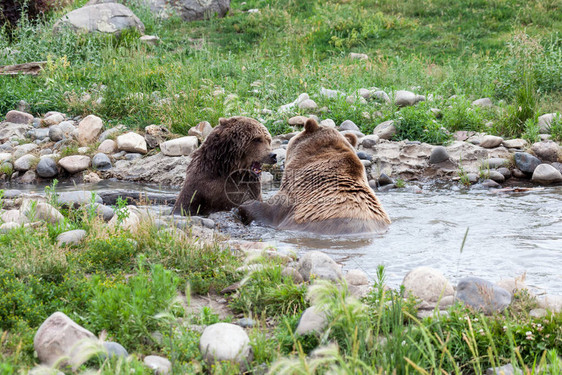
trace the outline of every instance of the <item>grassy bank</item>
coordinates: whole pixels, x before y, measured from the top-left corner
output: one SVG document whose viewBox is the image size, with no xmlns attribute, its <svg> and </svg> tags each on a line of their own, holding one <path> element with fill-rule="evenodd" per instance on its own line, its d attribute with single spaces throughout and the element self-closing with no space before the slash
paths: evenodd
<svg viewBox="0 0 562 375">
<path fill-rule="evenodd" d="M 219 117 L 242 114 L 262 118 L 273 133 L 285 132 L 286 125 L 274 121 L 286 119 L 295 113 L 267 113 L 264 109 L 277 110 L 281 105 L 292 102 L 302 92 L 310 93 L 320 106 L 330 111 L 319 115 L 340 122 L 350 118 L 366 133 L 384 120 L 402 117 L 395 107 L 374 102 L 349 104 L 343 99 L 331 100 L 318 96 L 322 87 L 339 90 L 350 95 L 360 88 L 377 87 L 388 91 L 407 89 L 436 98 L 429 106 L 444 109 L 451 105 L 464 117 L 469 116 L 467 101 L 490 96 L 499 105 L 495 110 L 479 115 L 477 129 L 489 120 L 496 124 L 492 131 L 498 134 L 519 135 L 525 131 L 525 121 L 547 112 L 562 111 L 562 5 L 556 0 L 459 1 L 452 4 L 442 1 L 399 2 L 382 0 L 338 1 L 251 0 L 245 2 L 233 1 L 229 15 L 224 19 L 187 23 L 174 19 L 159 22 L 146 9 L 132 7 L 146 26 L 146 33 L 159 36 L 163 42 L 157 47 L 140 44 L 135 33 L 126 33 L 119 38 L 96 35 L 52 34 L 52 25 L 61 12 L 51 14 L 40 23 L 22 22 L 10 41 L 5 32 L 0 40 L 0 65 L 42 60 L 49 61 L 46 72 L 38 77 L 0 77 L 0 114 L 13 109 L 21 98 L 27 100 L 35 114 L 55 110 L 76 114 L 97 114 L 112 124 L 123 123 L 133 128 L 140 128 L 153 123 L 166 125 L 181 134 L 200 121 L 215 123 Z M 425 127 L 425 107 L 414 112 L 414 119 L 420 128 Z M 349 59 L 349 52 L 367 53 L 370 59 L 364 61 Z M 462 96 L 458 104 L 445 100 L 452 95 Z M 455 129 L 448 121 L 440 121 L 439 126 Z M 78 1 L 71 8 L 81 6 L 85 1 Z M 259 13 L 246 13 L 253 8 Z"/>
</svg>

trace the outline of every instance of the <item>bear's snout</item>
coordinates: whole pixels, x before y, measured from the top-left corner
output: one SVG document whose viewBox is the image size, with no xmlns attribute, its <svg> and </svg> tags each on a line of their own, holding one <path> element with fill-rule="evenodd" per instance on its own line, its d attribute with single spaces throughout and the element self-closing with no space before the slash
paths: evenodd
<svg viewBox="0 0 562 375">
<path fill-rule="evenodd" d="M 268 160 L 265 161 L 266 164 L 273 164 L 277 163 L 277 158 L 275 153 L 270 153 L 268 156 Z"/>
</svg>

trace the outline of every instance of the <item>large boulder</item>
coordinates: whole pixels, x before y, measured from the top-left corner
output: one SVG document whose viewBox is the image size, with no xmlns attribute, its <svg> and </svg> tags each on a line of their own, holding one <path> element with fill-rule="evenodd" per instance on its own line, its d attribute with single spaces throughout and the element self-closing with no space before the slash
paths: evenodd
<svg viewBox="0 0 562 375">
<path fill-rule="evenodd" d="M 402 283 L 408 296 L 413 296 L 422 300 L 434 307 L 443 297 L 453 296 L 454 290 L 449 281 L 438 271 L 429 267 L 418 267 L 409 272 L 404 278 Z"/>
<path fill-rule="evenodd" d="M 522 152 L 516 152 L 514 156 L 514 160 L 517 168 L 523 172 L 531 175 L 534 171 L 541 163 L 540 159 L 528 153 Z"/>
<path fill-rule="evenodd" d="M 191 154 L 197 148 L 198 142 L 198 138 L 195 136 L 187 136 L 167 141 L 160 144 L 160 148 L 163 154 L 167 156 L 186 156 Z"/>
<path fill-rule="evenodd" d="M 556 142 L 550 141 L 545 141 L 543 142 L 537 142 L 532 145 L 531 149 L 535 154 L 538 158 L 545 162 L 557 162 L 561 153 L 560 150 L 560 146 Z"/>
<path fill-rule="evenodd" d="M 468 277 L 460 280 L 457 286 L 457 290 L 456 299 L 461 301 L 474 309 L 482 311 L 486 314 L 490 314 L 503 311 L 511 302 L 512 297 L 510 292 L 486 280 L 474 277 Z"/>
<path fill-rule="evenodd" d="M 534 171 L 532 177 L 532 181 L 535 182 L 546 185 L 556 183 L 562 182 L 562 176 L 561 172 L 549 164 L 540 164 Z"/>
<path fill-rule="evenodd" d="M 128 152 L 146 154 L 147 152 L 147 145 L 146 141 L 144 137 L 136 133 L 132 132 L 129 132 L 124 134 L 117 137 L 117 145 L 119 150 Z"/>
<path fill-rule="evenodd" d="M 80 122 L 78 126 L 78 141 L 81 146 L 88 146 L 96 142 L 101 132 L 103 127 L 103 123 L 102 119 L 94 115 L 89 115 Z"/>
<path fill-rule="evenodd" d="M 34 118 L 31 114 L 15 110 L 10 110 L 6 115 L 6 121 L 9 122 L 17 124 L 30 124 L 33 122 L 33 118 Z"/>
<path fill-rule="evenodd" d="M 222 361 L 232 361 L 244 365 L 251 360 L 251 349 L 249 337 L 241 326 L 228 323 L 217 323 L 206 327 L 200 338 L 199 348 L 205 360 L 210 363 Z"/>
<path fill-rule="evenodd" d="M 85 170 L 90 167 L 91 159 L 89 156 L 83 155 L 74 155 L 68 156 L 63 158 L 59 160 L 59 165 L 71 174 L 77 173 Z"/>
<path fill-rule="evenodd" d="M 334 281 L 342 280 L 343 276 L 341 271 L 341 267 L 331 258 L 326 254 L 319 251 L 311 251 L 302 256 L 298 264 L 298 270 L 301 274 L 304 280 L 308 281 L 314 278 L 324 279 Z"/>
<path fill-rule="evenodd" d="M 140 33 L 144 33 L 145 27 L 138 17 L 128 8 L 122 4 L 114 3 L 104 3 L 102 4 L 88 5 L 70 12 L 61 18 L 54 26 L 55 31 L 58 31 L 65 27 L 69 27 L 77 31 L 81 31 L 90 33 L 97 32 L 114 34 L 118 34 L 124 30 L 129 29 L 137 29 Z"/>
<path fill-rule="evenodd" d="M 39 362 L 48 366 L 54 366 L 62 357 L 66 357 L 65 363 L 75 366 L 81 364 L 83 356 L 80 355 L 82 351 L 87 350 L 93 343 L 97 341 L 95 335 L 73 321 L 62 312 L 54 312 L 39 328 L 34 339 L 34 346 Z M 64 363 L 57 363 L 61 365 Z"/>
</svg>

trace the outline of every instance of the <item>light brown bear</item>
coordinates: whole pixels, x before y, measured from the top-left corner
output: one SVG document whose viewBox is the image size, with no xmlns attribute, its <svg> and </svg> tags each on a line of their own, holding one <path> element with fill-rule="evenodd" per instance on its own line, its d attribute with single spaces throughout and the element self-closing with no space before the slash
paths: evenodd
<svg viewBox="0 0 562 375">
<path fill-rule="evenodd" d="M 271 164 L 276 162 L 275 154 L 271 153 L 271 137 L 266 127 L 256 120 L 239 116 L 226 119 L 222 118 L 203 143 L 192 155 L 192 159 L 187 168 L 185 181 L 172 212 L 176 214 L 197 215 L 204 215 L 219 211 L 226 211 L 238 206 L 249 200 L 262 201 L 260 177 L 262 164 Z"/>
<path fill-rule="evenodd" d="M 288 145 L 285 164 L 285 171 L 279 192 L 267 202 L 251 201 L 240 206 L 240 216 L 243 222 L 248 223 L 252 221 L 282 229 L 307 231 L 324 234 L 347 234 L 383 231 L 392 222 L 368 184 L 364 167 L 357 156 L 354 148 L 357 144 L 357 138 L 351 134 L 341 135 L 337 130 L 320 126 L 314 119 L 308 119 L 302 132 L 292 138 Z"/>
</svg>

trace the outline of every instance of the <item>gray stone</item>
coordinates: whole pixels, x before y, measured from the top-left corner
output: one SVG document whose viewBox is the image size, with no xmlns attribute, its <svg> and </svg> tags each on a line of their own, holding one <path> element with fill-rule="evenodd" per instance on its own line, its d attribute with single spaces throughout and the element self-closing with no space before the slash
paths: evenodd
<svg viewBox="0 0 562 375">
<path fill-rule="evenodd" d="M 291 267 L 285 267 L 282 271 L 281 275 L 285 277 L 288 277 L 292 279 L 294 284 L 300 284 L 304 282 L 304 280 L 302 276 L 295 268 Z"/>
<path fill-rule="evenodd" d="M 534 171 L 532 177 L 532 181 L 545 185 L 555 183 L 562 182 L 562 176 L 561 172 L 549 164 L 540 164 Z"/>
<path fill-rule="evenodd" d="M 487 179 L 482 182 L 482 186 L 486 188 L 498 188 L 501 186 L 497 182 L 491 179 Z"/>
<path fill-rule="evenodd" d="M 102 153 L 97 153 L 92 159 L 92 168 L 93 168 L 97 170 L 104 171 L 112 168 L 112 164 L 109 158 L 106 154 Z"/>
<path fill-rule="evenodd" d="M 167 141 L 160 144 L 160 148 L 162 153 L 167 156 L 187 156 L 197 149 L 198 142 L 198 138 L 194 136 L 187 136 Z"/>
<path fill-rule="evenodd" d="M 17 146 L 13 154 L 14 161 L 15 160 L 16 160 L 24 155 L 31 153 L 38 149 L 38 146 L 35 144 L 29 143 L 27 144 L 23 144 L 19 146 Z"/>
<path fill-rule="evenodd" d="M 18 177 L 18 183 L 27 184 L 33 184 L 37 182 L 37 177 L 36 173 L 32 170 L 28 170 L 20 177 Z M 20 172 L 15 172 L 18 173 L 22 173 Z"/>
<path fill-rule="evenodd" d="M 30 199 L 24 199 L 20 207 L 20 212 L 24 215 L 29 218 L 30 221 L 44 221 L 52 224 L 56 224 L 60 223 L 64 221 L 64 217 L 56 208 L 49 204 L 44 202 L 40 202 L 34 201 Z"/>
<path fill-rule="evenodd" d="M 6 115 L 5 120 L 6 122 L 10 122 L 16 124 L 23 124 L 28 125 L 32 123 L 33 121 L 33 116 L 30 114 L 23 112 L 15 110 L 10 110 Z"/>
<path fill-rule="evenodd" d="M 343 276 L 341 271 L 341 267 L 331 258 L 326 254 L 319 251 L 311 251 L 303 255 L 298 262 L 298 271 L 306 282 L 314 278 L 324 279 L 334 281 L 341 280 Z"/>
<path fill-rule="evenodd" d="M 80 146 L 88 146 L 94 143 L 98 138 L 101 132 L 103 127 L 103 123 L 102 119 L 94 115 L 89 115 L 80 122 L 78 126 L 78 134 L 77 139 Z"/>
<path fill-rule="evenodd" d="M 395 92 L 394 97 L 395 105 L 400 107 L 411 106 L 421 101 L 425 101 L 425 97 L 420 95 L 416 95 L 415 93 L 409 91 L 401 90 L 400 90 Z"/>
<path fill-rule="evenodd" d="M 379 91 L 375 91 L 372 93 L 372 97 L 387 104 L 389 104 L 391 103 L 391 99 L 390 98 L 386 92 L 381 90 L 377 90 Z"/>
<path fill-rule="evenodd" d="M 171 362 L 167 359 L 163 357 L 152 355 L 150 355 L 145 357 L 143 361 L 146 366 L 153 370 L 155 374 L 160 375 L 167 375 L 172 373 L 172 366 Z"/>
<path fill-rule="evenodd" d="M 350 120 L 346 120 L 340 125 L 339 130 L 343 131 L 345 130 L 349 130 L 360 131 L 359 127 L 352 121 Z"/>
<path fill-rule="evenodd" d="M 528 153 L 522 152 L 516 152 L 514 156 L 515 163 L 518 169 L 524 173 L 531 174 L 533 173 L 537 166 L 541 164 L 541 160 Z"/>
<path fill-rule="evenodd" d="M 116 134 L 121 132 L 125 129 L 123 125 L 119 125 L 119 126 L 112 128 L 109 129 L 103 132 L 100 136 L 98 140 L 99 142 L 103 142 L 108 139 L 109 139 L 115 135 Z"/>
<path fill-rule="evenodd" d="M 509 165 L 509 161 L 508 159 L 500 158 L 490 158 L 482 162 L 482 167 L 485 168 L 495 169 Z"/>
<path fill-rule="evenodd" d="M 372 161 L 373 157 L 369 154 L 365 152 L 361 151 L 358 151 L 357 153 L 357 157 L 361 160 L 363 160 Z"/>
<path fill-rule="evenodd" d="M 509 179 L 511 176 L 512 175 L 510 170 L 509 169 L 505 167 L 502 167 L 497 169 L 497 172 L 501 173 L 504 177 L 505 179 Z"/>
<path fill-rule="evenodd" d="M 503 311 L 511 302 L 511 294 L 506 290 L 484 279 L 473 277 L 468 277 L 460 280 L 457 286 L 456 299 L 463 302 L 474 309 L 482 311 L 486 314 L 490 314 Z"/>
<path fill-rule="evenodd" d="M 111 154 L 117 151 L 117 144 L 114 140 L 106 139 L 100 144 L 98 148 L 98 152 L 104 153 L 107 154 Z"/>
<path fill-rule="evenodd" d="M 85 238 L 87 234 L 85 230 L 77 229 L 79 230 L 73 230 L 65 232 L 62 233 L 57 236 L 57 239 L 59 246 L 70 245 L 76 245 L 80 243 Z"/>
<path fill-rule="evenodd" d="M 383 139 L 390 140 L 396 133 L 396 128 L 393 120 L 389 120 L 381 123 L 377 125 L 373 131 L 373 135 L 375 135 L 379 137 L 379 139 Z"/>
<path fill-rule="evenodd" d="M 125 160 L 129 160 L 130 161 L 140 159 L 142 158 L 142 155 L 139 153 L 127 153 L 123 156 Z"/>
<path fill-rule="evenodd" d="M 320 122 L 320 125 L 329 128 L 335 128 L 336 126 L 335 122 L 331 119 L 325 119 Z"/>
<path fill-rule="evenodd" d="M 63 158 L 59 160 L 59 165 L 71 174 L 81 172 L 89 168 L 91 161 L 90 156 L 80 155 L 74 155 L 68 156 Z"/>
<path fill-rule="evenodd" d="M 364 148 L 371 148 L 375 147 L 376 144 L 379 143 L 380 137 L 377 135 L 366 135 L 365 137 L 360 140 L 359 144 Z"/>
<path fill-rule="evenodd" d="M 8 222 L 1 225 L 0 226 L 0 234 L 5 234 L 15 229 L 20 228 L 21 224 L 14 222 Z"/>
<path fill-rule="evenodd" d="M 37 128 L 30 131 L 29 130 L 29 135 L 32 139 L 41 141 L 42 140 L 49 138 L 49 128 Z"/>
<path fill-rule="evenodd" d="M 348 54 L 351 59 L 364 60 L 368 60 L 369 58 L 367 54 L 360 53 L 356 53 L 352 52 Z"/>
<path fill-rule="evenodd" d="M 18 139 L 23 139 L 28 131 L 32 129 L 32 125 L 21 124 L 17 124 L 9 122 L 0 122 L 0 142 L 5 142 L 14 137 Z"/>
<path fill-rule="evenodd" d="M 339 133 L 343 135 L 348 134 L 354 134 L 358 139 L 358 140 L 364 137 L 365 137 L 365 135 L 359 131 L 351 130 L 344 130 Z"/>
<path fill-rule="evenodd" d="M 213 130 L 213 128 L 210 123 L 206 121 L 202 121 L 188 131 L 188 136 L 195 136 L 200 140 L 198 141 L 203 142 Z"/>
<path fill-rule="evenodd" d="M 48 157 L 43 157 L 45 158 L 41 158 L 36 168 L 36 172 L 39 177 L 46 178 L 52 178 L 58 175 L 58 170 L 57 163 L 52 159 Z"/>
<path fill-rule="evenodd" d="M 562 121 L 562 117 L 560 114 L 556 113 L 548 113 L 550 114 L 545 114 L 541 116 L 538 118 L 538 122 L 541 134 L 549 134 L 550 132 L 550 127 L 553 121 L 558 117 L 558 121 Z"/>
<path fill-rule="evenodd" d="M 62 192 L 58 194 L 58 202 L 62 205 L 77 207 L 83 205 L 92 203 L 92 192 L 84 191 L 73 191 L 69 192 Z M 98 204 L 104 203 L 102 199 L 98 194 L 94 194 L 94 203 L 100 203 Z"/>
<path fill-rule="evenodd" d="M 88 210 L 92 209 L 93 211 L 94 212 L 106 222 L 108 222 L 112 219 L 114 215 L 114 211 L 111 207 L 98 203 L 94 203 L 93 205 L 89 203 L 85 205 L 85 209 Z"/>
<path fill-rule="evenodd" d="M 60 124 L 63 120 L 64 122 L 65 117 L 62 113 L 54 112 L 52 114 L 48 113 L 46 114 L 44 119 L 43 120 L 43 124 L 47 126 L 55 125 Z"/>
<path fill-rule="evenodd" d="M 39 362 L 48 366 L 52 366 L 56 364 L 61 365 L 67 363 L 74 366 L 80 365 L 82 361 L 80 353 L 92 346 L 96 344 L 97 340 L 94 334 L 78 325 L 62 312 L 56 312 L 41 324 L 34 338 L 34 346 Z M 62 363 L 57 363 L 62 357 L 67 357 Z"/>
<path fill-rule="evenodd" d="M 312 334 L 312 333 L 321 334 L 327 326 L 328 324 L 327 318 L 325 313 L 318 310 L 318 308 L 314 306 L 311 306 L 304 311 L 300 319 L 297 327 L 295 333 L 299 335 Z"/>
<path fill-rule="evenodd" d="M 471 184 L 477 183 L 479 180 L 479 175 L 475 173 L 468 173 L 467 176 L 468 179 Z"/>
<path fill-rule="evenodd" d="M 127 29 L 137 29 L 140 33 L 144 33 L 145 27 L 138 17 L 128 8 L 122 4 L 114 3 L 105 3 L 86 6 L 72 11 L 68 13 L 55 23 L 54 29 L 56 32 L 61 30 L 66 27 L 76 31 L 91 33 L 98 32 L 103 33 L 118 34 Z"/>
<path fill-rule="evenodd" d="M 33 155 L 29 154 L 25 155 L 24 155 L 17 159 L 14 163 L 14 169 L 18 171 L 27 171 L 37 164 L 39 160 L 39 158 Z"/>
<path fill-rule="evenodd" d="M 111 358 L 116 357 L 127 358 L 129 354 L 128 353 L 126 349 L 121 345 L 119 343 L 108 341 L 106 341 L 102 343 L 106 353 L 103 353 L 101 356 L 103 360 L 107 357 Z"/>
<path fill-rule="evenodd" d="M 307 99 L 303 101 L 297 104 L 300 109 L 307 110 L 315 110 L 319 107 L 318 106 L 312 99 Z"/>
<path fill-rule="evenodd" d="M 351 269 L 346 273 L 345 278 L 346 281 L 348 285 L 358 286 L 365 285 L 369 285 L 370 283 L 367 275 L 363 270 L 357 269 Z"/>
<path fill-rule="evenodd" d="M 25 215 L 18 210 L 7 210 L 2 213 L 1 218 L 2 222 L 6 223 L 11 222 L 13 222 L 19 224 L 24 224 L 29 222 L 29 221 Z"/>
<path fill-rule="evenodd" d="M 490 170 L 489 173 L 488 178 L 498 183 L 503 183 L 505 180 L 505 176 L 501 173 L 495 170 Z"/>
<path fill-rule="evenodd" d="M 522 375 L 523 373 L 522 371 L 518 370 L 515 369 L 511 363 L 508 364 L 500 367 L 490 368 L 486 369 L 486 375 Z"/>
<path fill-rule="evenodd" d="M 377 180 L 377 182 L 378 186 L 382 186 L 394 184 L 394 180 L 384 173 L 381 173 Z"/>
<path fill-rule="evenodd" d="M 419 267 L 407 273 L 402 283 L 408 296 L 414 296 L 429 304 L 435 306 L 442 298 L 454 295 L 454 289 L 448 280 L 437 270 L 427 267 Z"/>
<path fill-rule="evenodd" d="M 193 21 L 206 19 L 210 19 L 216 17 L 224 17 L 227 13 L 230 7 L 230 0 L 206 0 L 208 1 L 195 0 L 141 0 L 141 3 L 149 7 L 153 13 L 159 17 L 166 18 L 172 15 L 178 15 L 185 21 Z"/>
<path fill-rule="evenodd" d="M 560 152 L 560 146 L 556 142 L 550 141 L 543 142 L 538 142 L 533 144 L 531 148 L 535 155 L 544 162 L 557 162 L 559 158 Z"/>
<path fill-rule="evenodd" d="M 49 137 L 51 141 L 56 142 L 63 140 L 65 138 L 64 133 L 60 125 L 54 125 L 50 127 L 49 128 Z"/>
<path fill-rule="evenodd" d="M 320 95 L 326 97 L 330 99 L 336 99 L 340 97 L 344 97 L 346 95 L 345 94 L 339 91 L 335 90 L 327 89 L 323 87 L 322 86 L 320 93 Z"/>
<path fill-rule="evenodd" d="M 139 40 L 142 42 L 146 44 L 156 46 L 160 44 L 160 39 L 158 36 L 150 35 L 144 35 L 139 38 Z"/>
<path fill-rule="evenodd" d="M 496 136 L 490 135 L 486 135 L 480 139 L 480 146 L 484 148 L 493 148 L 497 147 L 501 145 L 503 141 L 503 138 Z"/>
<path fill-rule="evenodd" d="M 521 149 L 525 148 L 528 144 L 528 142 L 526 140 L 522 139 L 513 139 L 509 140 L 504 140 L 502 143 L 503 146 L 507 148 L 512 148 Z"/>
<path fill-rule="evenodd" d="M 245 331 L 239 326 L 228 323 L 217 323 L 207 327 L 201 336 L 199 345 L 200 351 L 204 359 L 209 363 L 213 363 L 221 361 L 232 361 L 244 365 L 251 361 L 251 347 L 249 338 Z"/>
<path fill-rule="evenodd" d="M 243 328 L 253 328 L 255 325 L 256 327 L 256 321 L 252 319 L 248 318 L 242 318 L 237 321 L 236 324 Z"/>
<path fill-rule="evenodd" d="M 122 151 L 137 153 L 146 154 L 147 152 L 147 144 L 143 136 L 133 132 L 128 132 L 128 133 L 121 135 L 117 137 L 117 145 L 119 150 Z"/>
<path fill-rule="evenodd" d="M 471 104 L 472 106 L 477 107 L 488 108 L 493 107 L 493 104 L 490 98 L 482 98 L 480 99 L 474 100 Z"/>
<path fill-rule="evenodd" d="M 437 146 L 433 148 L 433 149 L 430 156 L 429 161 L 430 164 L 436 164 L 449 160 L 450 157 L 445 147 L 441 146 Z"/>
<path fill-rule="evenodd" d="M 308 119 L 308 117 L 304 116 L 294 116 L 290 118 L 289 117 L 288 124 L 291 126 L 304 126 L 304 125 Z"/>
</svg>

